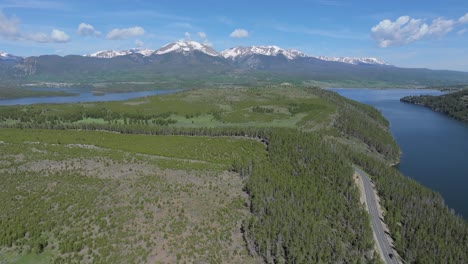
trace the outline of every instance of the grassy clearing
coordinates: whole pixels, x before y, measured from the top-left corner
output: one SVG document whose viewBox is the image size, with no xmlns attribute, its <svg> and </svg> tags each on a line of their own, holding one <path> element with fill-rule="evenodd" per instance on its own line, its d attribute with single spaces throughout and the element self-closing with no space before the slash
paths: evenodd
<svg viewBox="0 0 468 264">
<path fill-rule="evenodd" d="M 149 136 L 129 138 L 115 133 L 79 131 L 53 131 L 1 129 L 0 158 L 0 201 L 0 214 L 1 244 L 9 246 L 0 251 L 0 263 L 150 263 L 203 262 L 226 263 L 249 263 L 254 261 L 247 254 L 240 231 L 240 222 L 248 215 L 247 196 L 242 190 L 245 183 L 238 175 L 218 169 L 188 170 L 187 163 L 198 163 L 179 160 L 192 155 L 178 149 L 182 147 L 198 148 L 199 156 L 225 164 L 234 155 L 252 155 L 264 153 L 264 146 L 251 140 L 220 138 L 194 138 Z M 219 149 L 223 146 L 233 152 L 223 156 Z M 166 153 L 169 157 L 153 156 Z M 101 148 L 92 145 L 98 141 Z"/>
<path fill-rule="evenodd" d="M 26 141 L 54 144 L 79 144 L 90 145 L 115 150 L 120 150 L 135 153 L 154 155 L 177 159 L 184 159 L 187 161 L 202 161 L 229 166 L 236 159 L 242 156 L 248 157 L 255 153 L 264 153 L 264 146 L 260 143 L 252 140 L 236 138 L 222 137 L 213 138 L 207 137 L 165 136 L 139 135 L 126 135 L 115 133 L 100 131 L 76 131 L 44 130 L 34 129 L 30 130 L 12 129 L 0 129 L 0 137 L 3 141 L 13 143 L 22 143 Z"/>
<path fill-rule="evenodd" d="M 16 120 L 23 123 L 31 122 L 55 124 L 59 123 L 98 124 L 106 123 L 119 124 L 143 124 L 152 126 L 201 127 L 242 126 L 251 126 L 298 127 L 309 129 L 316 125 L 325 125 L 329 123 L 329 118 L 336 110 L 334 106 L 319 98 L 306 88 L 300 89 L 288 87 L 273 87 L 269 88 L 262 88 L 204 89 L 194 90 L 165 95 L 140 98 L 122 102 L 59 104 L 6 107 L 0 107 L 0 124 L 6 124 L 7 120 Z"/>
</svg>

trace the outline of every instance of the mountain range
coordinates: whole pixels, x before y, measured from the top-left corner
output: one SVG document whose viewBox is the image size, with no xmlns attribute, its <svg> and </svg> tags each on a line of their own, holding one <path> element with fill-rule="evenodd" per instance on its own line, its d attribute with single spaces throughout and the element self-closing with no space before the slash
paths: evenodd
<svg viewBox="0 0 468 264">
<path fill-rule="evenodd" d="M 51 55 L 34 56 L 24 58 L 6 53 L 0 53 L 0 81 L 8 83 L 19 83 L 40 81 L 92 83 L 101 82 L 156 81 L 166 81 L 182 80 L 192 83 L 233 83 L 280 82 L 284 81 L 338 83 L 342 86 L 366 85 L 371 86 L 419 86 L 463 84 L 468 83 L 468 73 L 464 72 L 402 68 L 388 64 L 377 58 L 328 57 L 322 56 L 309 56 L 297 50 L 281 48 L 273 45 L 263 46 L 235 47 L 219 52 L 209 46 L 193 41 L 177 41 L 166 45 L 156 50 L 137 48 L 119 51 L 107 50 L 84 55 L 69 55 L 65 56 Z"/>
<path fill-rule="evenodd" d="M 133 54 L 140 54 L 144 56 L 159 55 L 173 52 L 185 54 L 195 51 L 201 52 L 211 56 L 222 57 L 235 61 L 253 55 L 276 56 L 284 56 L 290 60 L 301 57 L 308 57 L 315 58 L 326 61 L 331 61 L 352 64 L 365 64 L 388 65 L 386 62 L 377 58 L 357 57 L 338 57 L 316 56 L 309 56 L 297 50 L 291 49 L 286 50 L 274 45 L 268 46 L 235 47 L 219 52 L 206 45 L 193 41 L 178 41 L 176 42 L 170 43 L 156 50 L 135 48 L 131 49 L 118 51 L 110 50 L 100 51 L 90 54 L 83 55 L 87 57 L 106 58 L 111 58 L 119 56 L 123 56 Z"/>
</svg>

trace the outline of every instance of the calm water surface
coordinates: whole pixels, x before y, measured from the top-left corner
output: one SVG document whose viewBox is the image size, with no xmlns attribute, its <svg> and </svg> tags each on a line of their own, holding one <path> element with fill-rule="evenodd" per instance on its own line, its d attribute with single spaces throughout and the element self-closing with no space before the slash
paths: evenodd
<svg viewBox="0 0 468 264">
<path fill-rule="evenodd" d="M 122 101 L 147 96 L 167 94 L 175 92 L 179 90 L 164 90 L 144 91 L 121 93 L 107 93 L 103 95 L 95 95 L 89 91 L 84 92 L 79 90 L 69 89 L 43 88 L 45 89 L 34 89 L 38 90 L 67 91 L 68 92 L 76 93 L 79 95 L 73 96 L 65 96 L 43 97 L 34 97 L 11 99 L 0 99 L 0 105 L 23 105 L 45 103 L 68 103 L 87 102 Z"/>
<path fill-rule="evenodd" d="M 425 107 L 399 102 L 400 98 L 409 95 L 417 95 L 424 94 L 439 95 L 443 92 L 433 90 L 401 89 L 382 90 L 366 89 L 329 89 L 346 97 L 375 107 L 380 110 L 385 117 L 390 123 L 390 130 L 402 150 L 401 163 L 397 166 L 401 172 L 428 187 L 442 194 L 447 205 L 468 220 L 468 124 L 457 121 L 440 113 L 436 112 Z"/>
</svg>

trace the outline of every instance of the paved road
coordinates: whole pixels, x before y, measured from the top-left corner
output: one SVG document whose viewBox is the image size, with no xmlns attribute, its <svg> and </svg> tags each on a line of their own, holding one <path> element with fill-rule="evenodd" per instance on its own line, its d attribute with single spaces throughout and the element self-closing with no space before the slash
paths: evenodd
<svg viewBox="0 0 468 264">
<path fill-rule="evenodd" d="M 378 206 L 369 177 L 365 172 L 357 168 L 355 168 L 356 173 L 359 175 L 363 183 L 365 192 L 365 197 L 368 210 L 371 217 L 371 221 L 372 227 L 376 241 L 378 245 L 379 250 L 382 257 L 387 264 L 398 263 L 398 261 L 394 251 L 391 246 L 384 231 L 383 223 L 380 219 L 377 207 Z M 390 254 L 394 255 L 391 259 Z"/>
</svg>

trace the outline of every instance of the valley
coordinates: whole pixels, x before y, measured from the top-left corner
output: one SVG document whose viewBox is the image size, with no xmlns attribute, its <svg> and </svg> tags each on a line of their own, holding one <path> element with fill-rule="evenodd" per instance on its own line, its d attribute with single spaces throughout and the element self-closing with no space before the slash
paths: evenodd
<svg viewBox="0 0 468 264">
<path fill-rule="evenodd" d="M 466 259 L 462 241 L 468 227 L 464 220 L 452 214 L 439 195 L 402 175 L 389 165 L 399 159 L 399 149 L 388 130 L 388 122 L 374 108 L 343 98 L 332 92 L 314 87 L 277 86 L 221 89 L 197 89 L 118 102 L 21 105 L 0 107 L 0 132 L 2 155 L 0 166 L 3 201 L 0 219 L 3 232 L 0 241 L 0 261 L 27 263 L 28 259 L 50 263 L 138 262 L 143 263 L 206 262 L 250 263 L 282 261 L 291 262 L 379 262 L 380 257 L 375 250 L 369 217 L 359 198 L 359 192 L 353 178 L 354 166 L 359 166 L 368 173 L 376 186 L 396 250 L 403 260 L 411 262 L 432 259 L 448 262 Z M 427 256 L 427 247 L 437 248 L 438 254 Z M 433 232 L 434 223 L 439 231 Z M 417 238 L 421 243 L 412 243 Z"/>
<path fill-rule="evenodd" d="M 468 115 L 468 4 L 467 0 L 411 2 L 395 5 L 377 1 L 324 0 L 276 2 L 246 1 L 154 1 L 0 0 L 0 264 L 185 264 L 190 263 L 279 264 L 326 263 L 345 264 L 444 263 L 468 264 L 468 162 Z"/>
</svg>

